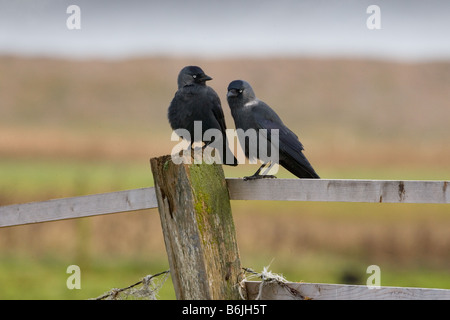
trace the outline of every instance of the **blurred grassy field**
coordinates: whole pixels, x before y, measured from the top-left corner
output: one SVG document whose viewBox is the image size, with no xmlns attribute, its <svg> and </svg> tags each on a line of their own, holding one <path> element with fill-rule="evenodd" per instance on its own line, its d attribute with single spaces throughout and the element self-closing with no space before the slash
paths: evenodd
<svg viewBox="0 0 450 320">
<path fill-rule="evenodd" d="M 229 81 L 239 78 L 251 81 L 258 96 L 274 107 L 285 121 L 299 136 L 306 149 L 306 154 L 322 178 L 450 180 L 450 63 L 409 64 L 369 61 L 298 59 L 242 60 L 139 59 L 127 61 L 72 61 L 2 57 L 0 63 L 0 205 L 152 186 L 149 157 L 167 154 L 176 143 L 169 140 L 171 132 L 166 119 L 167 107 L 176 89 L 176 77 L 180 68 L 188 64 L 200 64 L 214 79 L 210 84 L 220 94 L 229 128 L 234 127 L 225 98 L 225 88 Z M 242 265 L 258 271 L 269 264 L 272 271 L 284 274 L 288 280 L 297 281 L 365 284 L 367 265 L 376 264 L 381 267 L 381 285 L 450 288 L 450 208 L 446 205 L 422 205 L 233 201 L 232 206 L 238 237 Z M 0 299 L 83 299 L 96 297 L 113 288 L 128 286 L 148 274 L 155 274 L 168 268 L 157 210 L 136 212 L 0 229 Z M 66 268 L 73 263 L 81 267 L 82 290 L 68 290 Z M 224 167 L 226 176 L 235 177 L 252 174 L 257 168 L 245 165 L 237 168 Z M 170 281 L 161 290 L 161 298 L 174 299 Z M 293 177 L 281 168 L 278 177 Z"/>
</svg>

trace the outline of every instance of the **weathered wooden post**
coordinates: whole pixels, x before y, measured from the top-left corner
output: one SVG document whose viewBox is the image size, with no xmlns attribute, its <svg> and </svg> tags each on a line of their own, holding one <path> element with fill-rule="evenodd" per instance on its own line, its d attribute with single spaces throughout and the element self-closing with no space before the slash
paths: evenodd
<svg viewBox="0 0 450 320">
<path fill-rule="evenodd" d="M 173 283 L 177 299 L 240 299 L 238 285 L 241 274 L 240 261 L 228 191 L 222 167 L 216 164 L 174 164 L 170 155 L 150 159 L 154 179 L 155 187 L 165 244 Z"/>
</svg>

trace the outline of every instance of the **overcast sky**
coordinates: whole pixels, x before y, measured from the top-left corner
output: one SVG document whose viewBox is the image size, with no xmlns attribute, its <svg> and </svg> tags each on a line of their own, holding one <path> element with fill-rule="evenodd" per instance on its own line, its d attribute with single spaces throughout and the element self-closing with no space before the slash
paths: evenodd
<svg viewBox="0 0 450 320">
<path fill-rule="evenodd" d="M 87 57 L 122 58 L 153 55 L 217 57 L 234 56 L 340 56 L 382 58 L 404 60 L 450 59 L 450 0 L 297 0 L 233 0 L 123 1 L 101 0 L 82 1 L 50 0 L 0 0 L 0 54 L 42 55 L 83 58 Z M 71 15 L 66 12 L 68 7 L 73 4 L 78 5 L 81 11 L 80 20 L 81 30 L 69 30 L 65 22 Z M 367 19 L 372 15 L 365 12 L 370 5 L 379 5 L 381 29 L 370 30 L 367 26 Z"/>
</svg>

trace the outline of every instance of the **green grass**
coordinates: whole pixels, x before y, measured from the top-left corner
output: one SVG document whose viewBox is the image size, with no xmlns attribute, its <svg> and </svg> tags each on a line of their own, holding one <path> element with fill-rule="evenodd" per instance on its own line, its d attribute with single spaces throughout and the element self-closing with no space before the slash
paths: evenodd
<svg viewBox="0 0 450 320">
<path fill-rule="evenodd" d="M 117 259 L 112 260 L 96 259 L 87 265 L 80 265 L 81 273 L 81 289 L 68 289 L 66 285 L 67 278 L 71 275 L 66 273 L 67 267 L 73 263 L 58 257 L 42 257 L 38 259 L 16 255 L 0 257 L 0 299 L 7 300 L 12 299 L 31 300 L 35 299 L 52 300 L 69 300 L 90 299 L 98 297 L 114 288 L 124 288 L 135 283 L 148 274 L 154 274 L 169 269 L 166 261 L 121 260 Z M 356 284 L 365 285 L 370 274 L 366 273 L 369 264 L 355 258 L 351 258 L 329 254 L 319 254 L 315 253 L 299 257 L 283 257 L 265 261 L 258 256 L 243 258 L 243 267 L 249 267 L 259 272 L 267 265 L 269 270 L 283 275 L 288 281 L 297 282 L 339 283 L 344 284 Z M 446 269 L 434 269 L 418 267 L 401 268 L 386 264 L 381 264 L 381 286 L 390 286 L 420 287 L 429 288 L 450 288 L 450 276 Z M 170 276 L 158 293 L 157 298 L 163 300 L 176 299 Z"/>
<path fill-rule="evenodd" d="M 77 196 L 95 193 L 110 192 L 152 186 L 153 182 L 149 163 L 145 161 L 141 163 L 130 163 L 99 161 L 64 161 L 41 159 L 32 160 L 26 159 L 0 159 L 0 204 L 10 203 L 14 201 L 26 202 L 30 201 L 45 200 L 48 196 L 56 198 Z"/>
<path fill-rule="evenodd" d="M 80 281 L 82 289 L 68 289 L 66 283 L 68 278 L 71 274 L 66 273 L 67 267 L 74 263 L 61 257 L 47 257 L 33 258 L 31 254 L 29 256 L 9 255 L 0 257 L 0 299 L 19 299 L 23 300 L 34 299 L 66 300 L 73 299 L 89 299 L 98 297 L 114 288 L 124 288 L 139 281 L 148 274 L 155 274 L 168 269 L 167 261 L 142 261 L 114 259 L 95 259 L 87 265 L 79 265 L 81 272 Z M 158 299 L 174 299 L 173 287 L 169 277 L 158 293 Z"/>
</svg>

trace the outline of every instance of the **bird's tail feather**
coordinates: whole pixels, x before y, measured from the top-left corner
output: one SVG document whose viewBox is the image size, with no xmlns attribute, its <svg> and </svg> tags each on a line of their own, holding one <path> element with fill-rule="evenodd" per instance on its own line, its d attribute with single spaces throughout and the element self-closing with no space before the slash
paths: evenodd
<svg viewBox="0 0 450 320">
<path fill-rule="evenodd" d="M 280 158 L 280 165 L 286 169 L 299 178 L 303 178 L 318 179 L 320 178 L 304 155 L 301 153 L 295 157 L 287 156 Z"/>
</svg>

